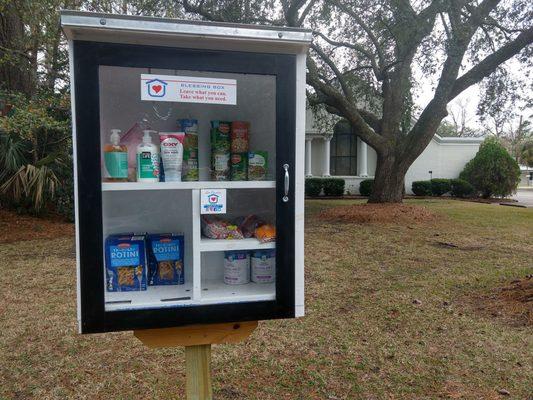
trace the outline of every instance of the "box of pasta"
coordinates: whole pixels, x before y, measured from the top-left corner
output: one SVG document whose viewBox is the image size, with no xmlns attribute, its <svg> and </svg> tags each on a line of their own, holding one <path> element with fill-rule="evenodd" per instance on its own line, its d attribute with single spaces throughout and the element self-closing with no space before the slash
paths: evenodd
<svg viewBox="0 0 533 400">
<path fill-rule="evenodd" d="M 111 292 L 134 291 L 142 291 L 147 289 L 147 275 L 145 241 L 145 235 L 137 235 L 129 234 L 118 234 L 108 236 L 105 242 L 106 283 L 106 289 Z"/>
<path fill-rule="evenodd" d="M 168 233 L 164 234 L 151 234 L 147 236 L 148 269 L 148 285 L 179 285 L 184 284 L 184 236 L 180 233 Z"/>
</svg>

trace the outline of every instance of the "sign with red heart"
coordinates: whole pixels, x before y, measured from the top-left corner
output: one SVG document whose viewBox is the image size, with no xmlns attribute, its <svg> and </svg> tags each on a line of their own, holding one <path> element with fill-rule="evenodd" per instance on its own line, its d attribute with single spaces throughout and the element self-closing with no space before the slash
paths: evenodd
<svg viewBox="0 0 533 400">
<path fill-rule="evenodd" d="M 201 214 L 226 214 L 226 189 L 202 189 L 200 192 L 201 199 L 200 203 L 201 207 Z"/>
<path fill-rule="evenodd" d="M 141 100 L 150 101 L 158 101 L 215 104 L 236 105 L 237 97 L 237 81 L 234 79 L 227 79 L 215 77 L 198 77 L 146 74 L 141 74 Z"/>
</svg>

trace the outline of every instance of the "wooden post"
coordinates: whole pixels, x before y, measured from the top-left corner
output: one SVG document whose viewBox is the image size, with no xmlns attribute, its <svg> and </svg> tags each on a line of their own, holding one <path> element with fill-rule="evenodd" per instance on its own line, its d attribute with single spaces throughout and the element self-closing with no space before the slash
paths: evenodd
<svg viewBox="0 0 533 400">
<path fill-rule="evenodd" d="M 207 344 L 203 345 L 185 346 L 186 372 L 186 391 L 187 399 L 192 400 L 212 400 L 211 369 L 211 344 Z"/>
<path fill-rule="evenodd" d="M 257 328 L 257 321 L 252 322 L 196 325 L 182 327 L 142 330 L 134 331 L 134 336 L 150 348 L 185 346 L 186 370 L 186 392 L 188 400 L 212 400 L 211 367 L 211 344 L 237 343 L 247 338 Z"/>
</svg>

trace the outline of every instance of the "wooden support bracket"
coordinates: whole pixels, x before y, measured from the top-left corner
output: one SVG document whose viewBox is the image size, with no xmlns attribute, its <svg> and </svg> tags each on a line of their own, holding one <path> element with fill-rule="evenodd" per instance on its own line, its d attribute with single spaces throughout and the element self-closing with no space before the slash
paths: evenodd
<svg viewBox="0 0 533 400">
<path fill-rule="evenodd" d="M 256 329 L 258 322 L 254 321 L 251 322 L 225 323 L 217 324 L 194 325 L 181 327 L 141 330 L 134 331 L 134 335 L 144 344 L 151 348 L 168 347 L 231 343 L 237 343 L 244 340 Z"/>
</svg>

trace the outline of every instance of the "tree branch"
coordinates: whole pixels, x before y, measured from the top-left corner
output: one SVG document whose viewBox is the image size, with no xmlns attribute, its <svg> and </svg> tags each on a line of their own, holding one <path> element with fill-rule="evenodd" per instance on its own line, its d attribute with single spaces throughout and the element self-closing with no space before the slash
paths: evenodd
<svg viewBox="0 0 533 400">
<path fill-rule="evenodd" d="M 338 91 L 322 82 L 318 76 L 318 69 L 313 59 L 308 56 L 307 61 L 308 74 L 307 72 L 307 83 L 314 88 L 321 103 L 334 108 L 340 112 L 342 116 L 348 120 L 352 126 L 357 130 L 357 134 L 367 143 L 379 152 L 386 150 L 386 141 L 368 124 L 354 105 L 346 100 L 346 98 Z"/>
<path fill-rule="evenodd" d="M 479 82 L 496 70 L 498 66 L 517 54 L 523 49 L 533 43 L 533 27 L 531 27 L 520 34 L 512 41 L 503 46 L 495 52 L 489 55 L 468 71 L 456 80 L 453 86 L 449 100 L 451 100 L 457 96 L 463 91 L 469 87 Z"/>
<path fill-rule="evenodd" d="M 300 16 L 298 20 L 298 26 L 300 26 L 304 23 L 305 19 L 317 1 L 318 0 L 311 0 L 307 5 L 304 10 Z"/>
<path fill-rule="evenodd" d="M 377 54 L 380 68 L 382 68 L 385 62 L 384 54 L 379 42 L 376 37 L 373 33 L 371 29 L 366 25 L 360 16 L 355 12 L 339 1 L 335 0 L 330 0 L 330 2 L 342 11 L 349 15 L 365 32 L 376 49 Z"/>
<path fill-rule="evenodd" d="M 361 45 L 354 43 L 341 42 L 333 40 L 329 38 L 320 32 L 313 32 L 325 40 L 325 41 L 333 46 L 340 47 L 344 47 L 349 48 L 358 52 L 365 56 L 370 62 L 375 75 L 379 82 L 383 79 L 383 74 L 379 68 L 376 62 L 374 55 L 368 50 Z"/>
<path fill-rule="evenodd" d="M 311 44 L 311 48 L 316 52 L 325 63 L 329 66 L 336 76 L 348 101 L 353 101 L 353 94 L 345 79 L 345 77 L 336 66 L 332 59 L 324 53 L 324 51 L 314 44 Z"/>
</svg>

